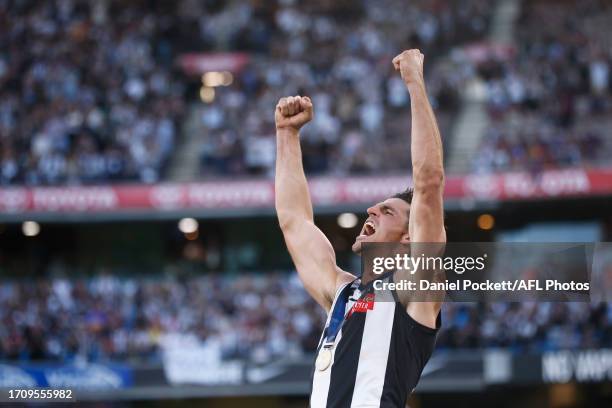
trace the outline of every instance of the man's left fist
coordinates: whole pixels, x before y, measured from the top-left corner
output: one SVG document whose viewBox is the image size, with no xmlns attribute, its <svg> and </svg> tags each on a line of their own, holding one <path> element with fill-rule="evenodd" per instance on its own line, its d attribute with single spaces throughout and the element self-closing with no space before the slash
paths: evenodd
<svg viewBox="0 0 612 408">
<path fill-rule="evenodd" d="M 311 98 L 304 96 L 289 97 L 281 98 L 276 106 L 275 117 L 276 126 L 277 130 L 284 129 L 291 129 L 299 131 L 301 127 L 310 121 L 313 117 L 313 106 Z"/>
<path fill-rule="evenodd" d="M 407 85 L 418 84 L 424 83 L 423 74 L 424 55 L 417 49 L 413 49 L 404 51 L 395 57 L 392 61 L 395 69 L 400 71 L 402 78 Z"/>
</svg>

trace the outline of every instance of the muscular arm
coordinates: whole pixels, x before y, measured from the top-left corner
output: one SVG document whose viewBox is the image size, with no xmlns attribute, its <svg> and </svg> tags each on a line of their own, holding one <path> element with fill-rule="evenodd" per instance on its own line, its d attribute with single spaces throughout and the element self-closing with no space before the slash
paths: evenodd
<svg viewBox="0 0 612 408">
<path fill-rule="evenodd" d="M 312 118 L 312 104 L 308 98 L 282 98 L 277 106 L 275 115 L 277 126 L 277 147 L 275 189 L 275 205 L 278 218 L 287 246 L 300 278 L 309 294 L 326 310 L 330 310 L 336 288 L 344 281 L 353 277 L 337 267 L 335 253 L 329 241 L 314 223 L 312 206 L 307 183 L 302 164 L 302 157 L 299 139 L 299 128 Z"/>
<path fill-rule="evenodd" d="M 432 108 L 428 100 L 424 84 L 409 85 L 411 99 L 412 123 L 412 139 L 411 143 L 414 191 L 409 220 L 409 233 L 412 242 L 445 242 L 446 238 L 443 223 L 443 195 L 444 183 L 443 152 L 440 134 Z"/>
<path fill-rule="evenodd" d="M 444 179 L 443 156 L 442 142 L 434 113 L 427 96 L 423 74 L 423 56 L 417 49 L 404 52 L 394 59 L 394 65 L 399 69 L 410 93 L 412 122 L 411 147 L 414 192 L 409 217 L 409 235 L 412 246 L 411 251 L 417 251 L 419 255 L 424 252 L 429 256 L 439 255 L 446 240 L 446 235 L 443 223 L 443 199 Z M 428 302 L 410 302 L 407 306 L 407 311 L 415 320 L 429 327 L 435 327 L 435 320 L 442 304 L 440 294 L 434 294 L 436 301 Z M 439 243 L 442 245 L 418 245 L 421 243 Z"/>
</svg>

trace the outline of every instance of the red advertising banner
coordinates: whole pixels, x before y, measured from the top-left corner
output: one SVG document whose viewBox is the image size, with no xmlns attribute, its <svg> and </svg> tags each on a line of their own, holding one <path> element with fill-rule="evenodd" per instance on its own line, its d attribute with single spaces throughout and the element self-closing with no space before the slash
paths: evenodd
<svg viewBox="0 0 612 408">
<path fill-rule="evenodd" d="M 154 212 L 196 210 L 254 209 L 271 208 L 274 204 L 274 184 L 271 179 L 240 181 L 218 181 L 187 183 L 166 183 L 154 185 L 126 185 L 51 187 L 18 187 L 0 188 L 0 212 L 6 214 L 49 213 L 110 213 L 122 211 L 150 211 Z M 510 173 L 495 175 L 448 176 L 446 181 L 445 198 L 449 201 L 465 199 L 488 201 L 522 200 L 590 196 L 612 195 L 612 168 L 592 170 L 578 169 L 552 170 L 535 175 L 525 173 Z M 409 176 L 380 177 L 316 178 L 309 183 L 313 203 L 318 206 L 334 206 L 371 203 L 403 190 L 412 183 Z"/>
</svg>

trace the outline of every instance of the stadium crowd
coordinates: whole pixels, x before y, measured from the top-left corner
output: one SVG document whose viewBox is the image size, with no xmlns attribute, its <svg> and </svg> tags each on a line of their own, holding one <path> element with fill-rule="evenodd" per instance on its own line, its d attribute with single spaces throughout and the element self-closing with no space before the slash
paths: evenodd
<svg viewBox="0 0 612 408">
<path fill-rule="evenodd" d="M 598 0 L 555 2 L 540 0 L 523 2 L 521 14 L 516 24 L 516 54 L 507 58 L 486 60 L 479 68 L 479 74 L 485 80 L 487 88 L 487 103 L 491 124 L 474 163 L 474 170 L 484 173 L 522 169 L 535 172 L 554 167 L 596 164 L 610 158 L 611 150 L 608 134 L 612 121 L 612 82 L 610 76 L 612 53 L 609 43 L 611 33 L 612 3 Z"/>
<path fill-rule="evenodd" d="M 453 114 L 459 106 L 459 92 L 465 78 L 469 76 L 469 68 L 447 54 L 456 45 L 481 39 L 487 30 L 491 11 L 491 2 L 477 0 L 459 1 L 412 1 L 384 0 L 373 2 L 329 2 L 327 7 L 316 6 L 317 2 L 283 1 L 275 13 L 267 9 L 276 30 L 270 37 L 269 54 L 253 61 L 243 74 L 243 81 L 228 89 L 221 89 L 218 98 L 209 105 L 201 105 L 194 113 L 187 133 L 203 135 L 202 160 L 203 173 L 207 175 L 248 174 L 271 175 L 274 167 L 275 146 L 273 117 L 270 112 L 280 96 L 302 94 L 312 96 L 315 109 L 314 121 L 302 130 L 301 137 L 304 166 L 307 172 L 337 175 L 408 169 L 410 120 L 408 94 L 402 80 L 392 66 L 391 59 L 407 45 L 420 48 L 426 55 L 428 89 L 444 134 L 448 134 Z"/>
<path fill-rule="evenodd" d="M 148 8 L 149 2 L 128 2 L 24 1 L 2 0 L 0 4 L 0 184 L 61 184 L 90 183 L 113 180 L 157 181 L 172 152 L 181 117 L 185 106 L 183 81 L 173 70 L 173 41 L 165 36 L 166 22 L 164 14 Z"/>
<path fill-rule="evenodd" d="M 300 93 L 312 95 L 316 108 L 315 121 L 303 131 L 304 164 L 308 172 L 336 175 L 408 169 L 409 98 L 402 83 L 389 62 L 396 52 L 408 45 L 421 48 L 427 56 L 427 85 L 444 135 L 448 137 L 467 81 L 477 77 L 485 80 L 490 123 L 473 166 L 473 171 L 486 172 L 526 169 L 536 171 L 552 167 L 596 163 L 610 153 L 606 136 L 612 107 L 611 52 L 607 44 L 612 7 L 605 0 L 569 1 L 551 8 L 548 1 L 521 2 L 522 13 L 516 25 L 516 54 L 475 64 L 460 51 L 462 45 L 485 40 L 494 6 L 487 0 L 399 1 L 308 1 L 283 0 L 262 2 L 215 0 L 102 2 L 0 0 L 0 185 L 23 184 L 33 185 L 95 183 L 122 180 L 154 182 L 164 178 L 181 134 L 198 140 L 201 167 L 192 178 L 271 174 L 275 151 L 272 109 L 279 96 Z M 177 70 L 176 59 L 182 52 L 246 51 L 251 59 L 230 86 L 218 88 L 214 100 L 204 103 L 197 98 L 200 83 Z"/>
<path fill-rule="evenodd" d="M 315 351 L 324 322 L 324 312 L 308 296 L 295 275 L 280 274 L 229 276 L 209 276 L 180 279 L 170 278 L 120 278 L 106 274 L 87 279 L 67 278 L 42 279 L 35 282 L 5 281 L 0 284 L 0 359 L 13 361 L 82 359 L 92 361 L 116 360 L 127 361 L 157 361 L 161 360 L 165 334 L 181 334 L 195 336 L 221 358 L 244 358 L 259 362 L 286 356 L 295 356 Z M 504 347 L 519 352 L 601 347 L 612 343 L 612 308 L 606 303 L 548 303 L 524 302 L 483 304 L 465 303 L 447 303 L 443 310 L 443 325 L 437 347 L 457 349 L 488 347 Z"/>
<path fill-rule="evenodd" d="M 407 6 L 396 0 L 375 2 L 282 0 L 265 2 L 233 1 L 120 1 L 80 2 L 69 0 L 35 1 L 0 0 L 0 185 L 17 184 L 38 185 L 92 183 L 119 180 L 154 182 L 163 177 L 181 133 L 201 141 L 202 177 L 241 174 L 267 174 L 274 158 L 274 132 L 271 111 L 280 95 L 302 92 L 314 96 L 317 117 L 303 137 L 306 169 L 313 172 L 365 172 L 407 166 L 408 95 L 389 61 L 406 43 L 423 48 L 430 62 L 458 43 L 480 39 L 487 29 L 491 3 L 485 0 L 441 1 L 413 1 Z M 186 51 L 247 51 L 252 61 L 236 78 L 232 86 L 218 90 L 216 100 L 208 106 L 195 98 L 193 79 L 176 71 L 176 57 Z M 444 114 L 456 108 L 458 88 L 465 73 L 448 61 L 431 66 L 430 90 L 444 126 L 451 119 Z"/>
</svg>

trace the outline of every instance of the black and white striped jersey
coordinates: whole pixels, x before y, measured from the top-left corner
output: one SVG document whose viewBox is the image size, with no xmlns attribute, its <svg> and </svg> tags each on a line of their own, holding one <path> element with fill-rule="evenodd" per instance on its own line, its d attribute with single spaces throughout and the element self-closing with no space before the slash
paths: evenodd
<svg viewBox="0 0 612 408">
<path fill-rule="evenodd" d="M 348 295 L 348 301 L 344 309 L 346 318 L 335 339 L 331 351 L 331 364 L 323 370 L 315 364 L 313 371 L 310 404 L 312 408 L 336 408 L 343 407 L 368 408 L 372 407 L 397 408 L 404 407 L 408 397 L 417 384 L 423 369 L 433 351 L 438 330 L 441 322 L 438 314 L 435 330 L 418 323 L 408 315 L 405 308 L 397 299 L 395 293 L 373 289 L 373 281 L 364 287 L 359 279 L 343 286 L 336 293 L 317 352 L 321 351 L 333 310 L 340 297 Z M 378 280 L 391 281 L 393 276 L 383 275 Z"/>
</svg>

